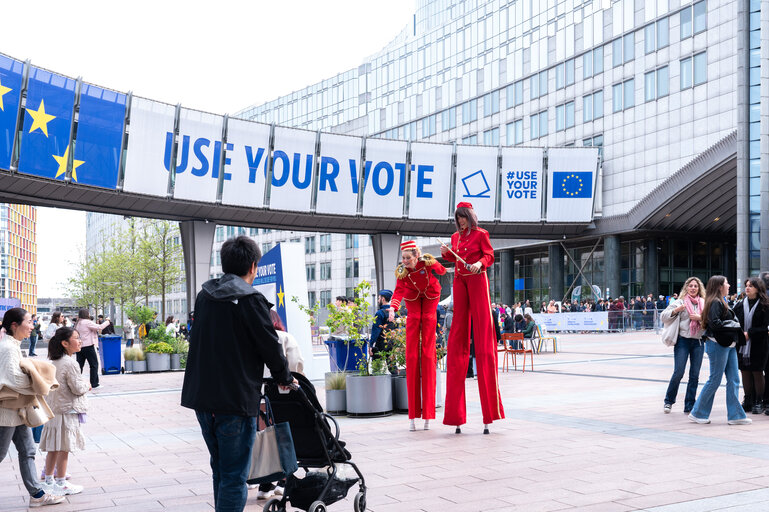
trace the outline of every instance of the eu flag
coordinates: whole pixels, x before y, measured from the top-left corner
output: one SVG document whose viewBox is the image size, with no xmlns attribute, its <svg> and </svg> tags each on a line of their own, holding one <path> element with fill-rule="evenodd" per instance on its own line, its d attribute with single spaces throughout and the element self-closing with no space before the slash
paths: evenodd
<svg viewBox="0 0 769 512">
<path fill-rule="evenodd" d="M 64 179 L 70 152 L 70 133 L 72 126 L 76 82 L 72 79 L 33 67 L 30 73 L 22 132 L 20 142 L 19 172 L 49 178 L 57 178 Z M 73 163 L 73 170 L 83 163 L 76 160 Z"/>
<path fill-rule="evenodd" d="M 571 171 L 565 172 L 557 171 L 553 173 L 553 189 L 552 198 L 592 198 L 592 172 L 588 171 L 579 172 L 577 171 Z"/>
<path fill-rule="evenodd" d="M 23 80 L 23 63 L 0 54 L 0 169 L 9 170 L 13 151 L 13 144 L 16 127 Z"/>
<path fill-rule="evenodd" d="M 83 162 L 77 169 L 73 169 L 72 180 L 78 183 L 112 189 L 116 189 L 124 130 L 123 126 L 126 110 L 126 95 L 91 85 L 84 84 L 81 90 L 79 113 L 74 155 L 75 162 Z"/>
</svg>

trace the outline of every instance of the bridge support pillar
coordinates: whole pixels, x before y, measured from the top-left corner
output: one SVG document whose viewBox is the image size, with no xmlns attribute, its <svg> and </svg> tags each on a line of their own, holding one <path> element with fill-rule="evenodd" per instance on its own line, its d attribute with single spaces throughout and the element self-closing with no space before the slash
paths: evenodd
<svg viewBox="0 0 769 512">
<path fill-rule="evenodd" d="M 394 290 L 396 285 L 395 269 L 400 260 L 400 248 L 401 236 L 396 234 L 386 233 L 378 233 L 371 236 L 372 245 L 374 256 L 376 279 L 376 290 L 372 290 L 375 295 L 381 289 L 387 289 Z"/>
<path fill-rule="evenodd" d="M 622 295 L 621 290 L 621 251 L 619 237 L 615 235 L 611 235 L 604 238 L 604 279 L 605 285 L 608 289 L 608 295 L 612 298 L 616 298 Z"/>
<path fill-rule="evenodd" d="M 502 303 L 511 306 L 514 302 L 515 295 L 514 278 L 514 253 L 512 249 L 500 251 L 500 292 L 501 290 L 500 298 Z"/>
<path fill-rule="evenodd" d="M 651 294 L 656 301 L 659 294 L 659 289 L 658 246 L 656 238 L 649 238 L 646 243 L 646 251 L 644 275 L 645 291 L 646 295 Z"/>
<path fill-rule="evenodd" d="M 188 311 L 193 311 L 197 293 L 201 290 L 202 284 L 209 279 L 211 255 L 215 233 L 216 224 L 212 222 L 200 221 L 183 221 L 179 223 L 182 243 L 186 281 L 186 291 Z"/>
<path fill-rule="evenodd" d="M 549 299 L 559 301 L 563 299 L 564 293 L 564 258 L 565 254 L 562 246 L 558 242 L 548 245 L 549 276 Z"/>
</svg>

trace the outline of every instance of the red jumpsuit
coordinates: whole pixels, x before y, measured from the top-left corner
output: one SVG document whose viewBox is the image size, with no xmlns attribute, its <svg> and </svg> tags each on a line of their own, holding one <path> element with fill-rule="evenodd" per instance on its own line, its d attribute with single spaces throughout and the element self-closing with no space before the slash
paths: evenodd
<svg viewBox="0 0 769 512">
<path fill-rule="evenodd" d="M 427 420 L 435 418 L 436 366 L 436 345 L 437 305 L 440 298 L 441 286 L 438 279 L 432 272 L 442 276 L 447 270 L 437 261 L 428 266 L 420 259 L 413 270 L 405 269 L 407 275 L 398 278 L 391 302 L 391 307 L 397 311 L 402 299 L 405 303 L 407 311 L 406 332 L 406 365 L 409 420 L 419 417 Z"/>
<path fill-rule="evenodd" d="M 442 253 L 446 260 L 456 262 L 453 290 L 454 313 L 447 346 L 447 388 L 443 424 L 460 426 L 466 422 L 465 382 L 469 359 L 470 343 L 469 324 L 473 318 L 473 333 L 480 399 L 484 425 L 505 417 L 498 384 L 497 346 L 489 293 L 489 283 L 486 269 L 494 263 L 494 256 L 488 232 L 480 228 L 472 228 L 461 233 L 457 232 L 452 235 L 450 248 L 470 265 L 480 261 L 483 269 L 479 274 L 473 274 L 449 252 Z"/>
</svg>

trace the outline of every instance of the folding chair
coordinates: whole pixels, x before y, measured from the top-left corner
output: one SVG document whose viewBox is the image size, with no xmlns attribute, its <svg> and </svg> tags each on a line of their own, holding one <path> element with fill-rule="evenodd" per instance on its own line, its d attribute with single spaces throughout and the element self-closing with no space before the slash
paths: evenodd
<svg viewBox="0 0 769 512">
<path fill-rule="evenodd" d="M 514 367 L 517 371 L 517 354 L 523 354 L 523 361 L 522 372 L 525 372 L 526 354 L 531 354 L 531 369 L 533 372 L 533 356 L 534 352 L 533 348 L 531 344 L 532 340 L 529 339 L 530 343 L 530 347 L 526 348 L 525 344 L 527 339 L 524 338 L 522 333 L 516 333 L 514 334 L 510 334 L 510 336 L 516 336 L 516 338 L 512 338 L 521 342 L 520 348 L 512 348 L 512 345 L 508 350 L 511 355 L 512 355 Z"/>
<path fill-rule="evenodd" d="M 498 352 L 504 352 L 503 362 L 503 366 L 502 371 L 509 371 L 508 355 L 511 355 L 512 360 L 515 360 L 515 356 L 512 351 L 516 341 L 523 343 L 523 333 L 502 333 L 502 348 L 498 348 Z"/>
<path fill-rule="evenodd" d="M 542 329 L 538 324 L 535 326 L 536 336 L 539 339 L 539 343 L 540 351 L 546 347 L 547 342 L 551 342 L 553 350 L 553 354 L 557 352 L 557 338 L 554 336 L 548 336 L 547 330 L 543 333 Z"/>
</svg>

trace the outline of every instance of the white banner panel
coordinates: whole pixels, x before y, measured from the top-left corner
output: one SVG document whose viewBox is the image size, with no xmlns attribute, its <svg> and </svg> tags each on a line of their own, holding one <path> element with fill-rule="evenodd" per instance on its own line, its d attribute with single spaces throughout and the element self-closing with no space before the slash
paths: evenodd
<svg viewBox="0 0 769 512">
<path fill-rule="evenodd" d="M 175 106 L 135 97 L 131 100 L 130 124 L 123 191 L 165 197 L 167 193 L 174 130 Z"/>
<path fill-rule="evenodd" d="M 478 146 L 457 146 L 457 160 L 455 193 L 456 203 L 467 201 L 472 203 L 479 221 L 494 221 L 495 211 L 495 202 L 498 178 L 497 169 L 498 149 L 494 148 Z"/>
<path fill-rule="evenodd" d="M 318 189 L 316 207 L 316 212 L 324 213 L 350 215 L 354 216 L 357 212 L 357 202 L 359 186 L 362 138 L 322 133 L 321 138 Z"/>
<path fill-rule="evenodd" d="M 363 206 L 363 216 L 401 218 L 403 211 L 403 203 L 405 192 L 405 180 L 406 176 L 405 167 L 407 148 L 407 142 L 379 139 L 366 139 L 366 172 L 367 178 L 365 184 Z"/>
<path fill-rule="evenodd" d="M 273 174 L 271 183 L 270 202 L 270 209 L 277 210 L 289 210 L 303 212 L 309 211 L 311 205 L 312 189 L 312 181 L 314 170 L 316 132 L 280 127 L 276 127 L 273 156 Z"/>
<path fill-rule="evenodd" d="M 547 222 L 588 222 L 592 221 L 598 154 L 598 147 L 585 147 L 583 148 L 552 148 L 548 150 L 548 175 Z"/>
<path fill-rule="evenodd" d="M 224 117 L 189 109 L 181 109 L 180 113 L 179 136 L 174 191 L 174 198 L 211 202 L 216 202 L 221 153 L 221 140 L 223 121 Z"/>
<path fill-rule="evenodd" d="M 262 207 L 264 202 L 264 193 L 269 154 L 269 146 L 270 126 L 238 119 L 229 118 L 228 122 L 226 154 L 222 200 L 223 204 L 237 205 L 251 207 Z"/>
<path fill-rule="evenodd" d="M 453 146 L 446 144 L 434 144 L 413 142 L 411 146 L 412 151 L 409 211 L 409 218 L 416 219 L 449 219 L 449 203 L 451 187 L 451 169 Z"/>
<path fill-rule="evenodd" d="M 502 148 L 502 169 L 501 211 L 500 220 L 506 222 L 540 222 L 542 215 L 543 161 L 543 148 Z"/>
<path fill-rule="evenodd" d="M 608 312 L 603 312 L 589 312 L 542 314 L 534 314 L 533 316 L 537 324 L 544 325 L 547 330 L 551 332 L 564 331 L 608 331 Z"/>
</svg>

